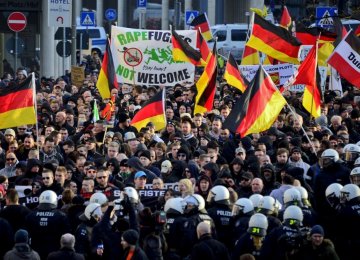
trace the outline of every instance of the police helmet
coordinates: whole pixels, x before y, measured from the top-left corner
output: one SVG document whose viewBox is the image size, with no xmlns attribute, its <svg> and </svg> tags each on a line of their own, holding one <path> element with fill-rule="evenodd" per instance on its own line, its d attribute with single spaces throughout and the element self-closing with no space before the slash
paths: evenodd
<svg viewBox="0 0 360 260">
<path fill-rule="evenodd" d="M 320 159 L 319 162 L 321 168 L 324 168 L 332 165 L 333 163 L 338 161 L 339 159 L 339 155 L 337 151 L 333 149 L 326 149 L 322 154 Z"/>
<path fill-rule="evenodd" d="M 274 213 L 275 211 L 276 202 L 274 198 L 270 196 L 265 196 L 259 201 L 258 208 L 258 212 L 259 212 L 266 215 L 270 215 Z"/>
<path fill-rule="evenodd" d="M 354 163 L 354 167 L 360 167 L 360 157 L 358 157 L 355 161 Z"/>
<path fill-rule="evenodd" d="M 221 185 L 216 185 L 218 186 L 213 187 L 210 191 L 207 198 L 207 202 L 211 203 L 214 202 L 221 204 L 224 204 L 229 205 L 230 194 L 228 189 L 225 187 Z"/>
<path fill-rule="evenodd" d="M 131 187 L 125 187 L 124 190 L 124 192 L 128 197 L 131 203 L 137 204 L 139 201 L 139 197 L 138 193 L 135 188 Z"/>
<path fill-rule="evenodd" d="M 343 149 L 344 153 L 344 157 L 345 161 L 349 162 L 353 162 L 359 157 L 360 151 L 360 146 L 359 146 L 355 144 L 346 144 Z"/>
<path fill-rule="evenodd" d="M 300 186 L 296 186 L 295 188 L 300 192 L 301 196 L 302 203 L 307 206 L 310 206 L 311 205 L 308 198 L 308 192 L 304 187 Z"/>
<path fill-rule="evenodd" d="M 260 200 L 264 197 L 262 195 L 258 194 L 254 194 L 252 195 L 248 198 L 252 201 L 255 211 L 258 209 L 259 204 Z"/>
<path fill-rule="evenodd" d="M 357 167 L 353 169 L 350 174 L 350 180 L 352 184 L 355 184 L 359 186 L 360 184 L 360 167 Z"/>
<path fill-rule="evenodd" d="M 176 198 L 171 198 L 167 200 L 164 207 L 164 211 L 167 213 L 172 213 L 183 214 L 185 209 L 186 204 L 183 198 L 179 198 L 180 197 Z"/>
<path fill-rule="evenodd" d="M 52 208 L 57 208 L 57 202 L 58 204 L 57 196 L 55 192 L 50 190 L 46 190 L 40 194 L 39 200 L 39 204 L 47 204 Z"/>
<path fill-rule="evenodd" d="M 355 198 L 360 197 L 360 189 L 357 185 L 353 184 L 346 184 L 340 191 L 340 198 L 343 203 L 347 202 Z"/>
<path fill-rule="evenodd" d="M 301 194 L 298 189 L 297 190 L 294 186 L 293 188 L 287 189 L 284 193 L 283 198 L 284 204 L 291 203 L 294 205 L 303 204 L 301 202 Z M 303 205 L 299 205 L 301 206 Z"/>
<path fill-rule="evenodd" d="M 335 207 L 339 205 L 340 201 L 340 192 L 343 187 L 341 184 L 337 183 L 331 183 L 326 189 L 325 194 L 327 202 L 333 207 Z"/>
<path fill-rule="evenodd" d="M 241 198 L 237 200 L 233 206 L 232 212 L 232 216 L 243 215 L 252 215 L 254 212 L 254 208 L 253 204 L 251 200 L 247 198 Z"/>
<path fill-rule="evenodd" d="M 84 211 L 85 217 L 89 220 L 93 219 L 92 218 L 98 221 L 102 216 L 101 205 L 98 203 L 90 203 L 85 209 L 85 213 Z"/>
<path fill-rule="evenodd" d="M 199 203 L 198 208 L 199 211 L 203 210 L 204 208 L 205 210 L 205 201 L 203 197 L 201 195 L 197 194 L 193 194 L 192 196 L 196 198 Z"/>
<path fill-rule="evenodd" d="M 294 224 L 298 222 L 302 222 L 303 220 L 303 213 L 301 209 L 298 206 L 292 205 L 290 206 L 289 206 L 285 209 L 283 217 L 284 219 L 284 221 L 288 221 L 290 225 Z"/>
<path fill-rule="evenodd" d="M 266 236 L 266 232 L 268 227 L 268 221 L 266 216 L 260 213 L 257 213 L 252 216 L 251 217 L 249 221 L 249 227 L 247 231 L 250 234 L 254 236 L 258 236 L 262 237 Z"/>
<path fill-rule="evenodd" d="M 93 194 L 90 198 L 89 202 L 92 203 L 97 203 L 101 205 L 101 206 L 105 206 L 107 204 L 108 200 L 105 194 L 101 192 L 97 192 Z"/>
</svg>

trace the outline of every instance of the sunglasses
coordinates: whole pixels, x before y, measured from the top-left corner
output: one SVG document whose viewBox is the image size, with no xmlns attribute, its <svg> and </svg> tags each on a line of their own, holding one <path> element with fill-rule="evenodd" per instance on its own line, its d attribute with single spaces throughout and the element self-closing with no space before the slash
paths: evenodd
<svg viewBox="0 0 360 260">
<path fill-rule="evenodd" d="M 14 158 L 6 158 L 7 161 L 14 161 L 16 159 Z"/>
<path fill-rule="evenodd" d="M 178 154 L 178 157 L 186 157 L 186 155 L 184 154 Z"/>
<path fill-rule="evenodd" d="M 101 176 L 97 177 L 97 179 L 104 179 L 108 177 L 106 176 Z"/>
<path fill-rule="evenodd" d="M 43 180 L 47 179 L 48 180 L 51 178 L 49 177 L 42 177 Z"/>
<path fill-rule="evenodd" d="M 25 128 L 18 128 L 18 130 L 19 130 L 23 131 L 27 129 Z"/>
</svg>

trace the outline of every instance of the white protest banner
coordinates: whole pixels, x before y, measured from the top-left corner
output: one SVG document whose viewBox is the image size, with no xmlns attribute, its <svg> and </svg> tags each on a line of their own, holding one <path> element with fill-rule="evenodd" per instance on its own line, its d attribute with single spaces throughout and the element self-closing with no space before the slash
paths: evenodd
<svg viewBox="0 0 360 260">
<path fill-rule="evenodd" d="M 269 74 L 276 86 L 280 86 L 284 84 L 293 75 L 294 71 L 294 65 L 292 64 L 279 64 L 275 65 L 265 65 L 263 66 L 267 73 Z M 239 66 L 239 68 L 245 78 L 250 82 L 254 77 L 259 67 L 259 65 L 246 65 L 242 66 Z"/>
<path fill-rule="evenodd" d="M 112 26 L 111 48 L 114 62 L 115 69 L 118 81 L 123 83 L 143 85 L 160 85 L 173 86 L 176 84 L 186 82 L 193 83 L 194 79 L 195 65 L 185 62 L 175 62 L 172 57 L 171 32 L 162 30 L 144 30 L 120 27 Z M 196 42 L 196 30 L 183 30 L 177 31 L 191 46 L 195 48 Z"/>
</svg>

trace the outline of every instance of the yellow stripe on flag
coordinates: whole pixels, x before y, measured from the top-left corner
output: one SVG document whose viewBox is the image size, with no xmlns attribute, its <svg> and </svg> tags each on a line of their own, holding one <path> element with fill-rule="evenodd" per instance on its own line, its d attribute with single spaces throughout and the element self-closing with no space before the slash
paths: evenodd
<svg viewBox="0 0 360 260">
<path fill-rule="evenodd" d="M 34 107 L 23 107 L 25 108 L 21 108 L 7 111 L 8 112 L 0 113 L 0 129 L 4 129 L 21 125 L 30 124 L 35 124 L 36 122 L 36 118 L 35 111 Z"/>
<path fill-rule="evenodd" d="M 99 76 L 96 85 L 102 98 L 111 98 L 111 94 L 109 89 L 109 85 L 107 77 L 103 70 L 100 70 Z"/>
<path fill-rule="evenodd" d="M 142 129 L 140 128 L 146 127 L 146 125 L 150 122 L 154 123 L 156 131 L 158 131 L 163 129 L 167 126 L 166 125 L 164 118 L 164 114 L 159 114 L 159 115 L 147 118 L 141 121 L 134 123 L 130 124 L 133 126 L 139 131 Z"/>
</svg>

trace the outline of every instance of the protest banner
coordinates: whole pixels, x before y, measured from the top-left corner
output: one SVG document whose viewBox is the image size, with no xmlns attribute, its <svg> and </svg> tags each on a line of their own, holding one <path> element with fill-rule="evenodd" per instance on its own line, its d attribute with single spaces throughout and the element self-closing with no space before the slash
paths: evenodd
<svg viewBox="0 0 360 260">
<path fill-rule="evenodd" d="M 266 72 L 269 74 L 276 86 L 281 86 L 293 75 L 294 71 L 294 65 L 292 64 L 279 64 L 277 65 L 265 65 L 263 66 Z M 259 67 L 259 65 L 241 65 L 243 66 L 239 66 L 239 68 L 243 76 L 250 82 L 254 77 Z"/>
<path fill-rule="evenodd" d="M 78 87 L 78 88 L 82 87 L 84 80 L 85 80 L 84 67 L 72 66 L 71 69 L 71 80 L 72 84 Z"/>
<path fill-rule="evenodd" d="M 116 75 L 119 82 L 131 84 L 146 85 L 160 85 L 173 86 L 179 83 L 193 83 L 195 68 L 192 63 L 174 61 L 172 55 L 171 32 L 159 30 L 144 30 L 121 27 L 112 26 L 111 37 L 111 47 Z M 196 42 L 196 30 L 183 30 L 177 31 L 191 46 L 195 48 Z"/>
</svg>

